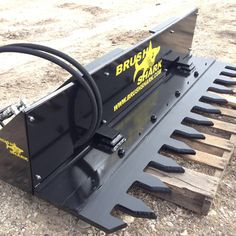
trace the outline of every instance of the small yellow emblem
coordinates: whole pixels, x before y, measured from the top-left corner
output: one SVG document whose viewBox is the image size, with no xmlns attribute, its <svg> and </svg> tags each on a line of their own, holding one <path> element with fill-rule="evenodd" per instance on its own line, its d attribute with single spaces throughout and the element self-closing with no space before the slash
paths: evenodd
<svg viewBox="0 0 236 236">
<path fill-rule="evenodd" d="M 153 67 L 155 63 L 156 57 L 158 54 L 160 50 L 160 46 L 156 48 L 154 48 L 152 47 L 152 43 L 150 40 L 149 46 L 146 52 L 146 55 L 142 62 L 139 65 L 139 61 L 136 61 L 135 64 L 135 71 L 133 79 L 134 83 L 135 82 L 137 75 L 141 70 L 142 72 L 142 76 L 144 76 L 149 69 Z"/>
<path fill-rule="evenodd" d="M 25 151 L 20 148 L 14 143 L 8 141 L 2 138 L 0 138 L 0 142 L 4 143 L 6 146 L 6 148 L 9 152 L 11 154 L 22 159 L 26 161 L 28 161 L 28 158 L 23 155 L 24 152 Z"/>
</svg>

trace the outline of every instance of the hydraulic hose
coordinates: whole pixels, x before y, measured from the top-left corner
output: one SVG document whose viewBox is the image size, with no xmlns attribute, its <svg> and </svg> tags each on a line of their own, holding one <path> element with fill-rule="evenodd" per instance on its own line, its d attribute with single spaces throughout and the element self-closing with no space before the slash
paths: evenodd
<svg viewBox="0 0 236 236">
<path fill-rule="evenodd" d="M 30 48 L 20 46 L 6 45 L 8 46 L 4 46 L 0 47 L 0 53 L 5 53 L 9 52 L 20 53 L 36 56 L 44 59 L 54 63 L 55 64 L 59 66 L 71 74 L 80 85 L 84 88 L 88 95 L 90 99 L 92 106 L 93 113 L 92 118 L 92 120 L 89 128 L 76 144 L 81 145 L 85 143 L 91 139 L 95 133 L 98 127 L 100 121 L 99 116 L 100 110 L 99 112 L 98 102 L 95 95 L 94 91 L 91 87 L 91 86 L 81 75 L 81 74 L 66 63 L 51 55 L 47 53 L 45 53 L 41 51 Z M 65 55 L 62 56 L 65 57 Z"/>
<path fill-rule="evenodd" d="M 58 50 L 45 46 L 37 44 L 27 43 L 19 43 L 15 44 L 11 44 L 7 46 L 12 46 L 23 47 L 38 50 L 46 52 L 54 55 L 63 59 L 73 65 L 77 70 L 83 74 L 83 78 L 85 79 L 90 86 L 94 93 L 96 100 L 98 108 L 98 122 L 97 126 L 98 128 L 101 123 L 102 115 L 102 100 L 101 95 L 97 86 L 91 75 L 88 72 L 81 64 L 74 59 L 68 55 Z M 67 83 L 76 79 L 77 78 L 71 78 L 73 79 L 65 82 Z"/>
</svg>

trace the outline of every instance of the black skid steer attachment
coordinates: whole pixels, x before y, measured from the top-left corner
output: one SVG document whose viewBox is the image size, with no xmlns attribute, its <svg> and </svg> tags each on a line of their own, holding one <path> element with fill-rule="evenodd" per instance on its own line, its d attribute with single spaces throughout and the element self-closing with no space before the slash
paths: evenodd
<svg viewBox="0 0 236 236">
<path fill-rule="evenodd" d="M 107 232 L 113 232 L 127 226 L 124 222 L 110 213 L 117 208 L 135 217 L 156 218 L 155 213 L 140 200 L 130 195 L 128 191 L 134 184 L 151 192 L 163 192 L 170 195 L 170 189 L 158 179 L 145 171 L 148 166 L 167 172 L 184 173 L 184 169 L 173 160 L 163 155 L 162 151 L 168 150 L 174 153 L 195 155 L 195 151 L 184 143 L 172 138 L 173 133 L 189 139 L 205 139 L 204 135 L 189 126 L 192 124 L 212 126 L 213 122 L 198 113 L 221 113 L 210 104 L 227 104 L 227 100 L 221 98 L 218 94 L 234 92 L 225 86 L 235 84 L 236 68 L 214 60 L 191 56 L 191 47 L 198 10 L 194 10 L 183 17 L 178 17 L 152 30 L 149 37 L 128 50 L 118 49 L 91 63 L 84 68 L 74 60 L 61 52 L 33 44 L 17 44 L 0 47 L 0 52 L 13 52 L 31 54 L 52 61 L 72 74 L 72 77 L 55 91 L 38 101 L 28 106 L 21 102 L 0 110 L 0 177 L 5 181 L 48 201 Z M 72 67 L 61 60 L 65 60 L 74 66 Z"/>
</svg>

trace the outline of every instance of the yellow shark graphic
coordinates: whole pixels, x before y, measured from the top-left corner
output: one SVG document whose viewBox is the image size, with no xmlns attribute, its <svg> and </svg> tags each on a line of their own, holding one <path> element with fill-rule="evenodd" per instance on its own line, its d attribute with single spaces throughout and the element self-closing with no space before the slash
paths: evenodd
<svg viewBox="0 0 236 236">
<path fill-rule="evenodd" d="M 141 63 L 139 65 L 139 61 L 136 61 L 135 64 L 135 74 L 134 72 L 133 82 L 137 81 L 136 80 L 137 74 L 141 71 L 142 71 L 142 75 L 144 75 L 148 69 L 154 66 L 156 57 L 158 54 L 160 50 L 160 46 L 156 48 L 153 48 L 152 46 L 152 42 L 150 41 L 148 49 L 145 57 Z"/>
<path fill-rule="evenodd" d="M 11 154 L 22 159 L 26 161 L 28 161 L 28 158 L 23 155 L 24 151 L 21 148 L 17 147 L 18 146 L 14 143 L 8 141 L 2 138 L 0 138 L 0 142 L 4 143 L 6 146 L 6 148 L 9 152 Z"/>
</svg>

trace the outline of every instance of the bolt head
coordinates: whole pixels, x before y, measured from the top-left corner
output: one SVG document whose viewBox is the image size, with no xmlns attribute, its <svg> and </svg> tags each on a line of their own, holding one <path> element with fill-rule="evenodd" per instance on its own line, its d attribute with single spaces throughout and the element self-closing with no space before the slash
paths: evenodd
<svg viewBox="0 0 236 236">
<path fill-rule="evenodd" d="M 196 79 L 199 75 L 199 72 L 197 71 L 194 72 L 194 76 Z"/>
<path fill-rule="evenodd" d="M 122 158 L 125 156 L 125 150 L 122 148 L 121 147 L 118 151 L 118 155 L 121 159 Z"/>
<path fill-rule="evenodd" d="M 107 122 L 107 120 L 102 120 L 101 122 L 102 124 L 106 124 Z"/>
<path fill-rule="evenodd" d="M 35 175 L 35 177 L 37 180 L 41 180 L 43 178 L 39 175 Z"/>
<path fill-rule="evenodd" d="M 34 122 L 35 120 L 36 119 L 32 116 L 28 116 L 29 123 L 30 122 Z"/>
<path fill-rule="evenodd" d="M 157 121 L 157 117 L 154 113 L 151 117 L 151 122 L 154 123 Z"/>
<path fill-rule="evenodd" d="M 180 91 L 177 90 L 175 93 L 176 98 L 177 98 L 181 95 Z"/>
</svg>

